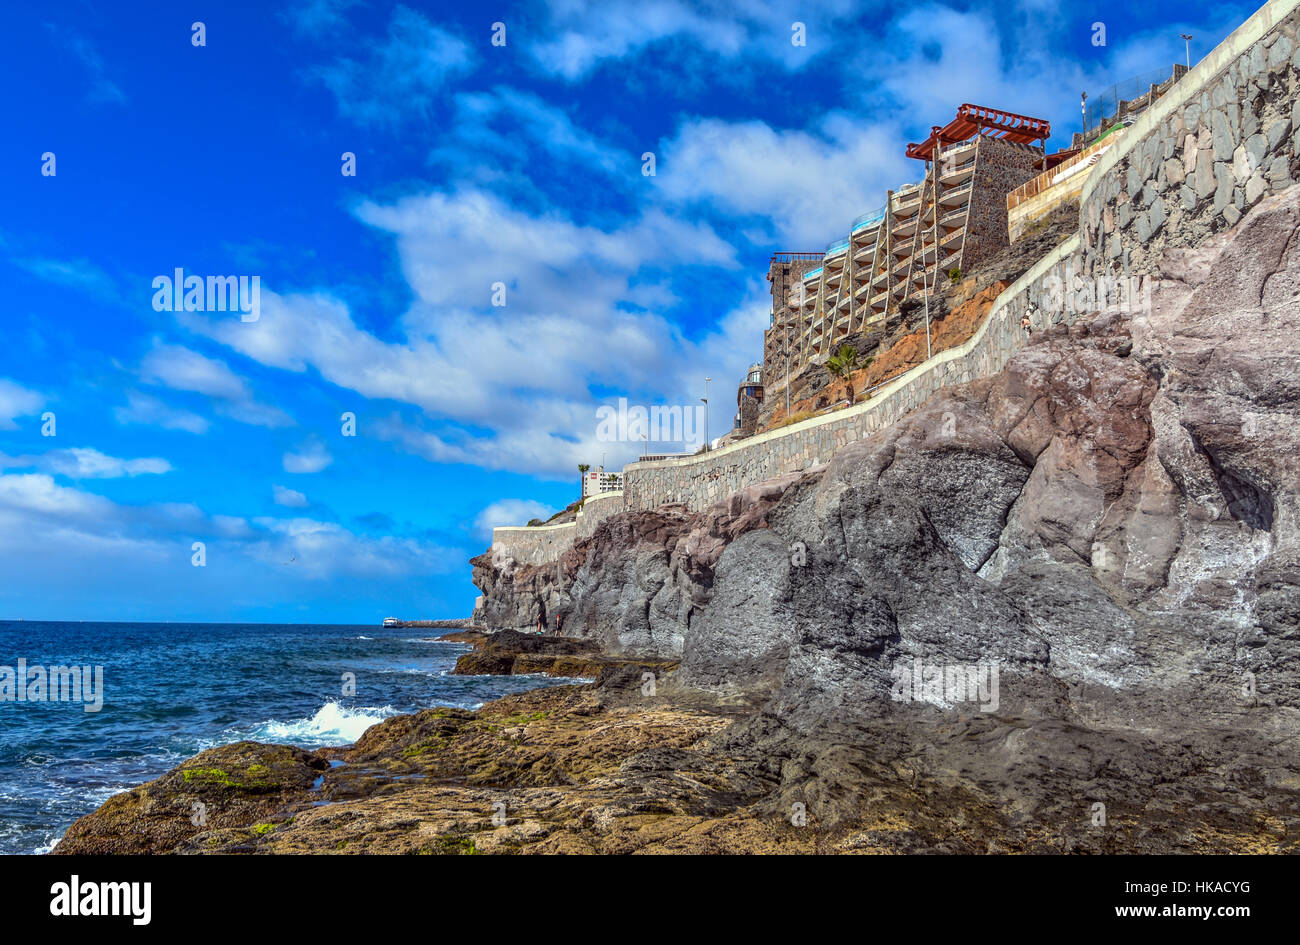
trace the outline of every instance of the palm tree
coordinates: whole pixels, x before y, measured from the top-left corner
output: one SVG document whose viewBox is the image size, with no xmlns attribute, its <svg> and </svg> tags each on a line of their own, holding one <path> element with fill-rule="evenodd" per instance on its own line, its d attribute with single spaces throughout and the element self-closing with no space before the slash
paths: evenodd
<svg viewBox="0 0 1300 945">
<path fill-rule="evenodd" d="M 849 403 L 854 403 L 854 392 L 852 386 L 852 374 L 857 367 L 858 351 L 851 345 L 845 344 L 827 360 L 826 366 L 832 376 L 845 379 Z"/>
<path fill-rule="evenodd" d="M 580 498 L 582 495 L 582 487 L 584 475 L 591 469 L 590 464 L 578 464 L 577 468 L 579 469 L 580 475 Z"/>
</svg>

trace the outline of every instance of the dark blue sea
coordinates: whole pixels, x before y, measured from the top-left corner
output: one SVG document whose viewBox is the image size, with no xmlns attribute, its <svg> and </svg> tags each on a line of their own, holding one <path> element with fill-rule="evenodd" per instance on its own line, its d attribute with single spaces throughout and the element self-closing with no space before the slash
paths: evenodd
<svg viewBox="0 0 1300 945">
<path fill-rule="evenodd" d="M 48 853 L 73 821 L 115 794 L 156 777 L 203 749 L 244 739 L 312 747 L 349 744 L 383 718 L 435 706 L 472 708 L 509 693 L 570 681 L 542 677 L 465 677 L 449 675 L 465 645 L 430 640 L 445 630 L 383 629 L 374 626 L 0 622 L 0 674 L 23 658 L 31 666 L 102 665 L 104 697 L 101 711 L 85 713 L 82 703 L 0 701 L 0 853 Z M 343 674 L 355 673 L 355 695 L 343 695 Z"/>
</svg>

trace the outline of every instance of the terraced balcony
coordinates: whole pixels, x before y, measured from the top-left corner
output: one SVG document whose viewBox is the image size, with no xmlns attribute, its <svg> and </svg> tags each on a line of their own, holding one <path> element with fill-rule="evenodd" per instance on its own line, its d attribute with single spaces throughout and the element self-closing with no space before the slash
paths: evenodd
<svg viewBox="0 0 1300 945">
<path fill-rule="evenodd" d="M 878 240 L 873 238 L 870 242 L 855 250 L 853 258 L 856 263 L 864 264 L 869 263 L 873 255 L 878 244 Z"/>
<path fill-rule="evenodd" d="M 965 218 L 967 211 L 967 207 L 963 206 L 957 209 L 946 212 L 939 220 L 941 226 L 960 226 L 965 222 Z"/>
<path fill-rule="evenodd" d="M 829 261 L 834 258 L 838 258 L 846 253 L 852 241 L 847 237 L 832 242 L 826 249 L 824 258 Z"/>
<path fill-rule="evenodd" d="M 968 197 L 972 190 L 973 181 L 955 189 L 945 191 L 940 194 L 940 204 L 946 206 L 964 205 Z"/>
<path fill-rule="evenodd" d="M 882 207 L 875 210 L 871 211 L 860 216 L 854 220 L 851 226 L 851 233 L 855 236 L 862 230 L 877 226 L 883 221 L 885 214 L 886 207 Z"/>
<path fill-rule="evenodd" d="M 955 186 L 969 181 L 972 177 L 976 161 L 973 157 L 964 163 L 951 167 L 944 164 L 940 164 L 940 174 L 939 179 L 944 186 Z"/>
</svg>

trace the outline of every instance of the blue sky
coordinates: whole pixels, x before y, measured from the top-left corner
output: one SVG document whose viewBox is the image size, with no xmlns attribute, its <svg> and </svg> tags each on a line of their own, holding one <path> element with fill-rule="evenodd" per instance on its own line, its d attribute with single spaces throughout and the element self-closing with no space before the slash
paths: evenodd
<svg viewBox="0 0 1300 945">
<path fill-rule="evenodd" d="M 640 444 L 597 441 L 597 408 L 625 396 L 634 404 L 694 404 L 712 376 L 714 435 L 730 421 L 732 389 L 759 354 L 769 306 L 763 275 L 772 250 L 820 250 L 893 187 L 921 176 L 902 150 L 969 100 L 1052 120 L 1057 148 L 1078 128 L 1079 95 L 1183 59 L 1182 32 L 1189 32 L 1195 61 L 1254 10 L 1253 4 L 1117 3 L 694 3 L 660 0 L 475 5 L 272 1 L 251 3 L 10 4 L 0 42 L 6 129 L 0 156 L 0 283 L 5 291 L 0 369 L 0 618 L 374 622 L 387 615 L 444 617 L 468 614 L 475 596 L 466 559 L 487 547 L 491 524 L 520 524 L 576 498 L 578 462 L 623 464 Z M 237 312 L 155 311 L 153 280 L 180 267 L 195 275 L 259 277 L 260 318 L 245 323 Z M 205 543 L 206 567 L 192 566 L 193 542 Z M 343 152 L 355 154 L 356 176 L 341 174 Z M 193 46 L 193 22 L 204 22 L 206 46 Z M 356 436 L 343 436 L 343 413 L 356 415 Z M 806 46 L 791 43 L 793 23 L 805 24 Z M 493 22 L 505 23 L 505 45 L 492 45 Z M 505 284 L 505 306 L 492 305 L 493 283 Z M 655 176 L 643 175 L 642 153 L 655 154 Z M 1093 46 L 1096 22 L 1105 23 L 1106 46 Z"/>
</svg>

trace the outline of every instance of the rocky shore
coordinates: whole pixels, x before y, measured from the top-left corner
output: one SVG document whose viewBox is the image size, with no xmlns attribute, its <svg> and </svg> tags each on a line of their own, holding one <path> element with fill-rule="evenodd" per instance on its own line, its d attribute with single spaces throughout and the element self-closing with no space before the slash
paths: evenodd
<svg viewBox="0 0 1300 945">
<path fill-rule="evenodd" d="M 479 853 L 810 853 L 1295 852 L 1295 809 L 1266 803 L 1279 788 L 1272 763 L 1261 757 L 1248 768 L 1227 754 L 1212 756 L 1141 733 L 1108 733 L 1057 720 L 980 716 L 880 720 L 869 740 L 848 744 L 834 730 L 793 739 L 756 698 L 712 695 L 679 685 L 670 672 L 648 689 L 645 675 L 656 670 L 630 662 L 606 669 L 596 683 L 537 690 L 491 702 L 480 710 L 434 709 L 376 724 L 352 748 L 311 751 L 245 742 L 208 750 L 163 777 L 112 799 L 70 829 L 56 854 Z M 1078 791 L 1084 774 L 1092 795 L 1112 798 L 1106 829 L 1096 829 Z M 1050 771 L 1043 753 L 1069 745 L 1073 762 Z M 1228 787 L 1257 801 L 1246 809 L 1224 798 Z M 208 822 L 194 823 L 199 808 Z"/>
</svg>

